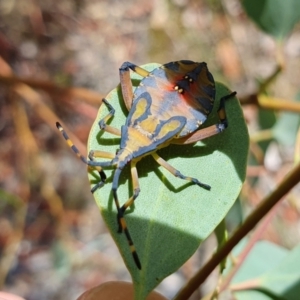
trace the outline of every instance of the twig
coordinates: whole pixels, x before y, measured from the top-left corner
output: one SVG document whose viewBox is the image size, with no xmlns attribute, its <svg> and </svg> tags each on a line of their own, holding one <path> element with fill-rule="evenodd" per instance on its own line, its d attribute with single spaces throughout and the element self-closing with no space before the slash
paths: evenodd
<svg viewBox="0 0 300 300">
<path fill-rule="evenodd" d="M 22 78 L 12 74 L 4 74 L 1 71 L 0 78 L 0 82 L 7 84 L 16 84 L 20 83 L 25 84 L 33 88 L 40 89 L 45 91 L 50 94 L 59 94 L 65 96 L 75 97 L 76 98 L 83 99 L 87 102 L 94 105 L 99 105 L 102 103 L 103 95 L 93 91 L 82 88 L 76 87 L 62 87 L 50 81 L 41 80 L 30 78 Z"/>
<path fill-rule="evenodd" d="M 260 205 L 252 212 L 241 226 L 235 232 L 229 239 L 211 258 L 188 282 L 179 292 L 175 297 L 174 300 L 185 300 L 189 298 L 192 294 L 206 279 L 211 273 L 222 261 L 243 238 L 247 235 L 268 212 L 273 208 L 275 204 L 279 202 L 283 196 L 285 196 L 295 185 L 299 183 L 300 179 L 300 162 L 292 170 L 284 179 L 275 191 L 274 191 L 262 201 Z"/>
<path fill-rule="evenodd" d="M 219 289 L 220 293 L 226 289 L 234 276 L 240 268 L 253 247 L 258 240 L 265 231 L 267 226 L 268 226 L 275 214 L 276 214 L 278 206 L 281 202 L 277 202 L 276 204 L 266 216 L 262 221 L 260 225 L 256 229 L 241 253 L 235 259 L 236 263 L 230 272 L 223 281 Z"/>
</svg>

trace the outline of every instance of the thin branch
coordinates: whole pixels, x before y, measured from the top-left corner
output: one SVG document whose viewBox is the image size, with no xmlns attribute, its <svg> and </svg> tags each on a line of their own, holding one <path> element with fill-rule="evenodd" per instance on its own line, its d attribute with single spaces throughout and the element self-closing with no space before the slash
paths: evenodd
<svg viewBox="0 0 300 300">
<path fill-rule="evenodd" d="M 211 258 L 187 283 L 179 292 L 175 297 L 174 300 L 185 300 L 189 298 L 192 294 L 206 279 L 211 273 L 223 260 L 242 239 L 254 228 L 258 223 L 281 199 L 284 196 L 296 185 L 300 182 L 300 163 L 292 169 L 292 170 L 283 180 L 276 190 L 274 191 L 262 201 L 260 205 L 252 212 L 241 226 L 235 232 L 229 239 Z"/>
<path fill-rule="evenodd" d="M 5 74 L 0 74 L 0 82 L 11 85 L 14 84 L 20 84 L 20 83 L 28 85 L 32 88 L 44 90 L 46 92 L 50 94 L 60 94 L 60 95 L 73 97 L 86 100 L 85 102 L 95 105 L 100 105 L 104 96 L 94 91 L 86 89 L 77 87 L 62 87 L 50 81 L 36 79 L 30 78 L 24 78 L 11 74 Z"/>
<path fill-rule="evenodd" d="M 281 202 L 277 202 L 275 206 L 269 212 L 256 229 L 243 250 L 235 259 L 236 263 L 233 267 L 232 269 L 223 281 L 219 289 L 220 293 L 226 289 L 234 276 L 240 268 L 253 247 L 265 231 L 267 227 L 270 223 L 277 211 L 278 206 Z"/>
</svg>

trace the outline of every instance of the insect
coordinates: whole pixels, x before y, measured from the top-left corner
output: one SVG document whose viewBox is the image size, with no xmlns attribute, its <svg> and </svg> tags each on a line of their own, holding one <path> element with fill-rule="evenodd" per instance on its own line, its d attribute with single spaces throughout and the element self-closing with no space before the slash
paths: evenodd
<svg viewBox="0 0 300 300">
<path fill-rule="evenodd" d="M 115 167 L 112 185 L 112 192 L 117 211 L 118 232 L 124 232 L 136 265 L 141 270 L 141 263 L 125 221 L 124 214 L 127 208 L 131 206 L 140 193 L 140 189 L 136 164 L 142 158 L 151 154 L 155 161 L 175 176 L 193 183 L 209 191 L 211 187 L 195 178 L 184 175 L 178 170 L 173 167 L 156 153 L 158 149 L 165 147 L 171 144 L 185 144 L 194 143 L 205 138 L 218 134 L 227 128 L 228 124 L 226 116 L 225 105 L 226 100 L 235 96 L 235 91 L 221 98 L 218 110 L 219 122 L 206 128 L 199 128 L 206 120 L 213 108 L 215 99 L 215 84 L 213 76 L 209 71 L 205 62 L 200 63 L 186 60 L 181 60 L 165 64 L 149 72 L 142 68 L 129 62 L 123 63 L 119 70 L 121 87 L 125 104 L 129 112 L 125 124 L 119 129 L 108 125 L 107 121 L 114 116 L 115 111 L 111 104 L 104 98 L 103 102 L 110 112 L 98 123 L 101 130 L 121 137 L 120 148 L 116 154 L 97 150 L 89 152 L 89 159 L 85 158 L 71 141 L 59 123 L 56 124 L 71 148 L 84 163 L 95 168 L 100 173 L 100 181 L 92 188 L 92 192 L 104 185 L 106 176 L 102 168 Z M 133 187 L 133 194 L 121 207 L 117 193 L 119 177 L 126 164 L 130 164 Z M 130 75 L 130 69 L 143 77 L 138 87 L 133 91 Z M 94 158 L 106 158 L 110 161 L 95 161 Z"/>
</svg>

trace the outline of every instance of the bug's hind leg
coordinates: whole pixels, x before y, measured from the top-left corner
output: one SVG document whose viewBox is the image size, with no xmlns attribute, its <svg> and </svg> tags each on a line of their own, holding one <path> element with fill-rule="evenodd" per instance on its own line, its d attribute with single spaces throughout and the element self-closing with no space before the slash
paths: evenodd
<svg viewBox="0 0 300 300">
<path fill-rule="evenodd" d="M 210 190 L 211 188 L 210 186 L 199 181 L 198 179 L 191 177 L 183 175 L 180 171 L 176 169 L 163 159 L 158 155 L 156 153 L 152 153 L 152 155 L 156 162 L 160 165 L 166 169 L 172 174 L 176 177 L 189 181 L 207 190 Z"/>
<path fill-rule="evenodd" d="M 134 163 L 131 163 L 131 173 L 133 181 L 133 186 L 134 192 L 132 198 L 131 196 L 121 208 L 120 205 L 117 194 L 118 182 L 120 174 L 122 170 L 117 168 L 114 175 L 112 191 L 113 191 L 113 195 L 116 207 L 118 212 L 117 215 L 117 221 L 119 225 L 118 233 L 119 232 L 120 233 L 124 232 L 132 255 L 136 265 L 140 270 L 141 268 L 141 264 L 137 253 L 132 239 L 127 226 L 124 216 L 126 209 L 132 205 L 134 201 L 137 197 L 140 191 L 138 180 L 138 176 L 136 166 Z"/>
<path fill-rule="evenodd" d="M 219 122 L 215 124 L 205 128 L 199 130 L 195 132 L 189 136 L 184 138 L 176 139 L 172 140 L 172 144 L 188 144 L 193 143 L 218 134 L 224 131 L 228 126 L 227 115 L 226 117 L 225 102 L 226 100 L 235 96 L 237 92 L 233 92 L 230 94 L 225 96 L 220 99 L 220 104 L 218 110 Z"/>
<path fill-rule="evenodd" d="M 119 69 L 120 81 L 123 98 L 128 111 L 131 109 L 133 97 L 133 89 L 131 80 L 130 75 L 130 70 L 131 70 L 136 73 L 143 77 L 147 77 L 150 73 L 148 71 L 132 63 L 128 62 L 124 62 L 120 68 Z"/>
<path fill-rule="evenodd" d="M 218 110 L 218 114 L 220 121 L 219 125 L 220 124 L 221 124 L 225 127 L 224 128 L 223 130 L 227 128 L 228 126 L 227 115 L 226 117 L 225 102 L 226 100 L 235 96 L 236 96 L 237 93 L 236 92 L 232 92 L 232 93 L 225 96 L 220 99 L 220 104 Z"/>
</svg>

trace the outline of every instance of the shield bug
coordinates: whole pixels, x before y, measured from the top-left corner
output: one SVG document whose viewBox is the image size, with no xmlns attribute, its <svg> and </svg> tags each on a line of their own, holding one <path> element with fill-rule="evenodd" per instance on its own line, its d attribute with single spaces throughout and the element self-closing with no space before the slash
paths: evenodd
<svg viewBox="0 0 300 300">
<path fill-rule="evenodd" d="M 186 176 L 172 166 L 156 153 L 158 149 L 163 148 L 171 144 L 188 144 L 196 142 L 220 133 L 226 129 L 228 125 L 225 108 L 225 100 L 235 96 L 235 91 L 221 98 L 218 110 L 219 122 L 206 128 L 200 128 L 213 109 L 215 98 L 215 81 L 205 62 L 201 63 L 185 60 L 166 63 L 150 72 L 129 62 L 123 63 L 119 70 L 122 94 L 127 108 L 129 112 L 124 125 L 119 129 L 108 125 L 107 121 L 114 116 L 115 111 L 111 104 L 104 98 L 103 102 L 108 109 L 108 114 L 98 123 L 101 130 L 121 137 L 119 150 L 116 154 L 99 150 L 91 151 L 87 160 L 70 140 L 67 134 L 59 123 L 55 124 L 62 133 L 68 144 L 84 163 L 94 168 L 99 172 L 101 180 L 92 188 L 92 192 L 104 185 L 106 176 L 102 168 L 115 167 L 112 185 L 112 192 L 117 211 L 118 232 L 124 232 L 136 265 L 141 270 L 141 264 L 126 223 L 124 216 L 125 210 L 132 205 L 140 192 L 136 163 L 142 158 L 151 154 L 155 161 L 175 176 L 193 183 L 205 189 L 210 190 L 210 186 L 192 177 Z M 121 206 L 117 194 L 120 175 L 123 169 L 129 163 L 133 184 L 133 195 Z M 130 70 L 144 77 L 133 93 Z M 110 160 L 105 162 L 95 161 L 94 158 L 105 158 Z"/>
</svg>

